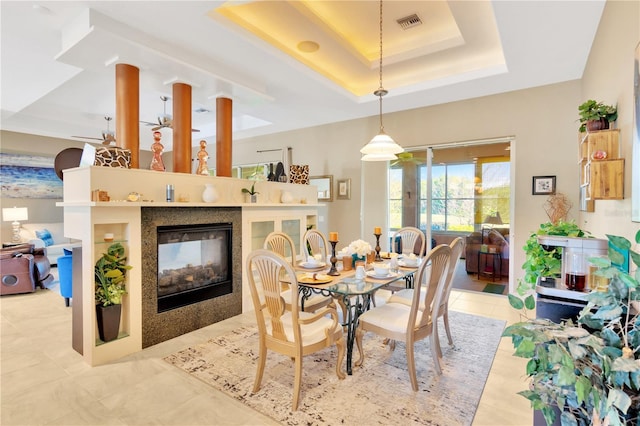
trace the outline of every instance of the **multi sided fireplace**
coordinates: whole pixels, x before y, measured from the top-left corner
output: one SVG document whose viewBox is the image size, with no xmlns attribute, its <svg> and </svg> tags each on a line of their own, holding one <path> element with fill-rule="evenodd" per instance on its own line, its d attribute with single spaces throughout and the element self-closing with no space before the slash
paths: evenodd
<svg viewBox="0 0 640 426">
<path fill-rule="evenodd" d="M 157 233 L 157 284 L 158 312 L 164 312 L 227 294 L 232 293 L 232 223 L 227 223 L 168 226 L 157 226 Z"/>
</svg>

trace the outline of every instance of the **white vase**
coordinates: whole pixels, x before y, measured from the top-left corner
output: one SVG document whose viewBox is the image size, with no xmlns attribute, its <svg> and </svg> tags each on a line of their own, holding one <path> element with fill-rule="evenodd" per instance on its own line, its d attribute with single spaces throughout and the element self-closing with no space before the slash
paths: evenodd
<svg viewBox="0 0 640 426">
<path fill-rule="evenodd" d="M 291 193 L 288 191 L 282 191 L 281 196 L 281 203 L 290 203 L 293 201 L 293 197 Z"/>
<path fill-rule="evenodd" d="M 218 200 L 218 194 L 216 189 L 214 185 L 212 184 L 205 184 L 205 189 L 202 194 L 202 198 L 204 202 L 210 203 L 215 202 Z"/>
</svg>

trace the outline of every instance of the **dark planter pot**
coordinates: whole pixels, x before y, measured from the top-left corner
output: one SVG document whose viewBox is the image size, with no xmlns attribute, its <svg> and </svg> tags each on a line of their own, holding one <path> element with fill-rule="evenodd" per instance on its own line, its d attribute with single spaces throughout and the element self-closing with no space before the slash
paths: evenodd
<svg viewBox="0 0 640 426">
<path fill-rule="evenodd" d="M 546 420 L 545 420 L 544 416 L 540 410 L 534 410 L 533 426 L 547 426 Z M 555 411 L 556 417 L 554 422 L 549 426 L 561 426 L 561 411 L 557 407 L 553 407 L 553 411 Z"/>
<path fill-rule="evenodd" d="M 110 305 L 108 306 L 96 305 L 96 312 L 99 336 L 102 341 L 107 342 L 114 340 L 118 337 L 121 314 L 121 305 Z"/>
<path fill-rule="evenodd" d="M 596 131 L 609 129 L 609 121 L 603 118 L 599 119 L 601 120 L 593 120 L 587 121 L 586 126 L 587 130 L 590 131 Z"/>
</svg>

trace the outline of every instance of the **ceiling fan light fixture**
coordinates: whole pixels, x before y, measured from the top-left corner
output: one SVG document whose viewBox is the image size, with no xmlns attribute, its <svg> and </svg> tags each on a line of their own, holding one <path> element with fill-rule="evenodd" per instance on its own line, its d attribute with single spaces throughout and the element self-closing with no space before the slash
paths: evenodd
<svg viewBox="0 0 640 426">
<path fill-rule="evenodd" d="M 403 152 L 405 150 L 393 140 L 390 136 L 385 133 L 382 118 L 382 98 L 389 92 L 383 86 L 382 81 L 383 63 L 382 65 L 383 51 L 383 38 L 382 34 L 383 26 L 383 11 L 382 0 L 380 0 L 379 28 L 380 40 L 379 73 L 379 88 L 375 90 L 373 94 L 379 98 L 379 111 L 380 131 L 372 140 L 359 151 L 365 155 L 360 159 L 363 161 L 385 161 L 398 159 L 395 154 Z"/>
</svg>

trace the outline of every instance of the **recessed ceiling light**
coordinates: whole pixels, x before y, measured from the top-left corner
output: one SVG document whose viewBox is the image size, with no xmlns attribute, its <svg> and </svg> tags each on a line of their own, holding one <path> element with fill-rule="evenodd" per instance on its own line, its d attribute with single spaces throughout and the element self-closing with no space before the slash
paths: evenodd
<svg viewBox="0 0 640 426">
<path fill-rule="evenodd" d="M 319 48 L 319 44 L 313 41 L 303 41 L 299 43 L 298 42 L 297 49 L 301 51 L 307 53 L 311 53 L 315 52 L 320 49 Z"/>
</svg>

